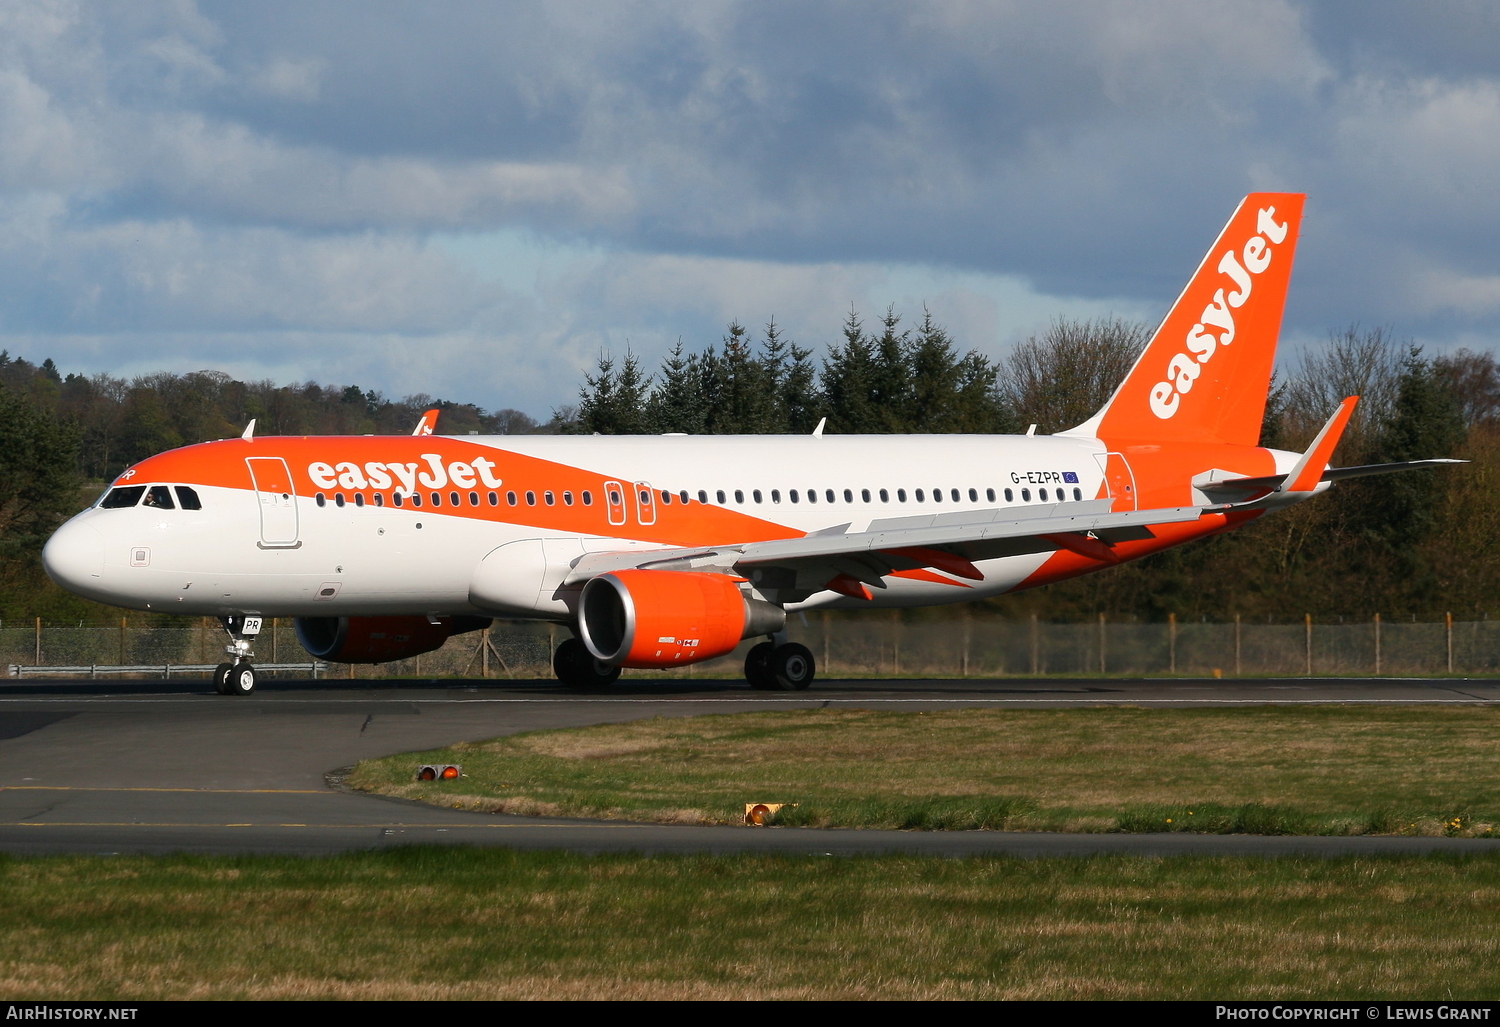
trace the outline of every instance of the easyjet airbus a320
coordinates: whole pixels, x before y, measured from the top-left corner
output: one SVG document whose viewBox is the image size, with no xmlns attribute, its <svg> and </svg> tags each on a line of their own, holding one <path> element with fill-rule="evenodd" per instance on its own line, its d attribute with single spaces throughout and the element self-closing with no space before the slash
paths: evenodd
<svg viewBox="0 0 1500 1027">
<path fill-rule="evenodd" d="M 1052 583 L 1232 528 L 1317 494 L 1341 478 L 1442 462 L 1327 469 L 1357 396 L 1345 400 L 1305 454 L 1257 446 L 1304 196 L 1263 192 L 1244 199 L 1125 380 L 1094 418 L 1056 436 L 543 436 L 447 437 L 430 434 L 429 417 L 413 437 L 253 437 L 191 445 L 146 459 L 125 471 L 95 505 L 64 524 L 45 545 L 44 565 L 55 582 L 79 595 L 127 608 L 219 617 L 231 637 L 217 682 L 224 694 L 248 694 L 255 686 L 251 647 L 264 616 L 295 616 L 300 641 L 317 659 L 372 663 L 411 657 L 499 617 L 544 619 L 567 625 L 575 636 L 557 647 L 554 670 L 565 683 L 603 685 L 629 668 L 678 667 L 727 654 L 746 638 L 765 636 L 746 656 L 745 677 L 759 689 L 804 689 L 815 677 L 813 654 L 784 636 L 786 612 L 821 607 L 895 607 L 962 602 Z"/>
</svg>

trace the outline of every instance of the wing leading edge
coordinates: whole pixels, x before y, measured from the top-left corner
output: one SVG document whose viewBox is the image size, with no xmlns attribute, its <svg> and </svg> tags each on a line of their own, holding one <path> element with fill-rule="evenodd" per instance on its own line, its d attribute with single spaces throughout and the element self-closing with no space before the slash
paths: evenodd
<svg viewBox="0 0 1500 1027">
<path fill-rule="evenodd" d="M 847 523 L 801 537 L 721 546 L 589 554 L 577 562 L 563 585 L 575 585 L 607 571 L 628 569 L 713 570 L 741 575 L 760 589 L 775 589 L 781 602 L 795 602 L 824 589 L 869 599 L 868 587 L 885 588 L 884 576 L 893 573 L 934 568 L 966 580 L 980 579 L 974 561 L 1066 549 L 1110 562 L 1112 546 L 1119 542 L 1152 538 L 1148 525 L 1194 521 L 1205 511 L 1198 506 L 1115 512 L 1109 499 L 1016 509 L 998 509 L 875 520 L 863 531 L 849 532 Z"/>
</svg>

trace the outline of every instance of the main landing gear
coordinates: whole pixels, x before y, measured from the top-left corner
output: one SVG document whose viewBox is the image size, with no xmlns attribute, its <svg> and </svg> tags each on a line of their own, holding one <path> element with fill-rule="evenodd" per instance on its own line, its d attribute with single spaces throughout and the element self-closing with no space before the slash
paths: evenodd
<svg viewBox="0 0 1500 1027">
<path fill-rule="evenodd" d="M 260 631 L 263 618 L 256 616 L 230 616 L 219 618 L 232 641 L 224 648 L 231 661 L 219 664 L 214 673 L 215 692 L 222 695 L 247 696 L 253 692 L 256 684 L 256 673 L 249 660 L 254 654 L 251 648 L 253 639 Z"/>
<path fill-rule="evenodd" d="M 765 641 L 754 646 L 747 655 L 745 665 L 745 677 L 753 688 L 761 690 L 806 690 L 814 680 L 816 668 L 812 652 L 800 643 L 780 643 Z"/>
<path fill-rule="evenodd" d="M 559 644 L 553 655 L 553 667 L 556 677 L 565 685 L 583 688 L 608 687 L 620 677 L 621 669 L 596 659 L 579 638 L 568 638 Z"/>
</svg>

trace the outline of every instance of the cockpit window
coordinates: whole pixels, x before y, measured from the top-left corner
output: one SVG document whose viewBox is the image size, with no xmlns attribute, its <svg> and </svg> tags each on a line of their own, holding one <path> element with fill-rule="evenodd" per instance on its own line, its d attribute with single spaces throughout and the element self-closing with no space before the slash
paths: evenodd
<svg viewBox="0 0 1500 1027">
<path fill-rule="evenodd" d="M 187 486 L 175 486 L 175 490 L 181 509 L 193 511 L 202 509 L 201 501 L 195 490 Z"/>
<path fill-rule="evenodd" d="M 115 509 L 133 507 L 138 503 L 145 490 L 145 485 L 131 485 L 133 486 L 116 487 L 110 490 L 104 497 L 100 504 L 100 508 Z"/>
<path fill-rule="evenodd" d="M 143 506 L 161 509 L 174 509 L 175 505 L 172 499 L 169 487 L 164 485 L 149 486 L 145 497 L 142 503 Z"/>
</svg>

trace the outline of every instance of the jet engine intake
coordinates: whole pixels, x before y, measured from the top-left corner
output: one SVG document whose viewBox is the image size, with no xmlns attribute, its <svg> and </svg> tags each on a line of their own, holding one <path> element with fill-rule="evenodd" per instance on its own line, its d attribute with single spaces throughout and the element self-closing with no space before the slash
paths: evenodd
<svg viewBox="0 0 1500 1027">
<path fill-rule="evenodd" d="M 731 653 L 741 639 L 779 630 L 786 622 L 783 608 L 742 594 L 734 578 L 716 573 L 635 569 L 611 572 L 588 580 L 582 591 L 579 608 L 579 635 L 595 658 L 618 667 L 651 668 L 686 665 Z"/>
<path fill-rule="evenodd" d="M 302 647 L 316 659 L 344 663 L 384 663 L 407 658 L 438 649 L 452 636 L 490 626 L 490 618 L 467 616 L 439 617 L 434 624 L 426 616 L 302 617 L 295 619 L 296 634 Z"/>
</svg>

